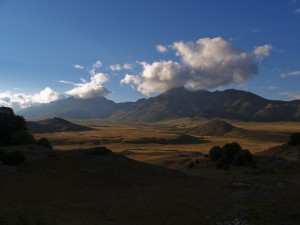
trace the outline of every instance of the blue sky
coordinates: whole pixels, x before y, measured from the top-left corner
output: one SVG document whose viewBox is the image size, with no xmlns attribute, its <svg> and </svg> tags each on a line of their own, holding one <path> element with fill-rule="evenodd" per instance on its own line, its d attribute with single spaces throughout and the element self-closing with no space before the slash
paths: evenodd
<svg viewBox="0 0 300 225">
<path fill-rule="evenodd" d="M 300 98 L 300 66 L 299 62 L 300 50 L 300 0 L 247 0 L 243 1 L 235 0 L 201 0 L 160 0 L 130 0 L 126 1 L 116 0 L 75 0 L 71 1 L 61 0 L 29 0 L 25 1 L 9 0 L 0 0 L 0 104 L 14 106 L 15 108 L 26 107 L 39 102 L 46 102 L 69 96 L 84 98 L 103 95 L 117 102 L 132 101 L 142 97 L 152 96 L 171 88 L 184 85 L 193 89 L 223 90 L 229 88 L 235 88 L 250 91 L 267 98 L 288 100 Z"/>
</svg>

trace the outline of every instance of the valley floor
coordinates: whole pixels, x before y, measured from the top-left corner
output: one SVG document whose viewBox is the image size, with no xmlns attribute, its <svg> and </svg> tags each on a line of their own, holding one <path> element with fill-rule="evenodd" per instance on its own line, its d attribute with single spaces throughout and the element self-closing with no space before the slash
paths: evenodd
<svg viewBox="0 0 300 225">
<path fill-rule="evenodd" d="M 239 142 L 243 148 L 248 148 L 253 152 L 258 152 L 285 142 L 289 134 L 289 130 L 298 131 L 299 127 L 292 125 L 288 127 L 283 124 L 281 128 L 274 129 L 271 124 L 256 125 L 239 123 L 239 127 L 247 127 L 253 130 L 267 133 L 269 138 L 260 139 L 260 135 L 248 137 L 207 137 L 199 136 L 196 140 L 179 136 L 186 131 L 186 124 L 174 120 L 171 124 L 137 125 L 116 124 L 108 122 L 80 121 L 85 125 L 92 125 L 97 130 L 82 132 L 64 132 L 39 135 L 34 135 L 38 138 L 46 135 L 54 145 L 56 150 L 51 152 L 25 149 L 32 159 L 17 167 L 0 166 L 0 222 L 7 217 L 13 220 L 20 215 L 31 217 L 42 216 L 46 222 L 41 224 L 74 225 L 155 224 L 166 224 L 183 225 L 192 224 L 215 225 L 235 224 L 246 225 L 300 225 L 300 166 L 298 161 L 290 162 L 276 159 L 272 156 L 258 158 L 264 167 L 254 173 L 251 168 L 232 168 L 227 171 L 215 169 L 215 165 L 207 160 L 206 154 L 212 146 L 234 141 Z M 91 155 L 89 149 L 103 144 L 117 153 L 106 156 Z M 188 167 L 189 163 L 198 159 L 199 163 L 192 168 Z"/>
</svg>

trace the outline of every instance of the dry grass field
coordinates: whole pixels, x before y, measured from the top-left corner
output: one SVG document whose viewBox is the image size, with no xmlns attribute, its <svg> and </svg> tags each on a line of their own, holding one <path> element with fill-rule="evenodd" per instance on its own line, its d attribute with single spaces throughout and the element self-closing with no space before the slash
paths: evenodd
<svg viewBox="0 0 300 225">
<path fill-rule="evenodd" d="M 295 162 L 291 163 L 271 156 L 260 159 L 259 170 L 249 167 L 242 168 L 233 167 L 228 170 L 217 170 L 214 162 L 209 161 L 206 154 L 212 146 L 236 141 L 254 153 L 258 153 L 268 148 L 284 144 L 291 132 L 300 131 L 299 123 L 250 123 L 231 121 L 235 126 L 253 131 L 244 136 L 228 137 L 204 136 L 193 137 L 182 134 L 206 121 L 177 120 L 153 124 L 122 124 L 98 120 L 74 121 L 75 122 L 95 128 L 95 131 L 36 134 L 36 138 L 47 137 L 53 144 L 55 151 L 47 151 L 17 147 L 23 151 L 27 151 L 31 158 L 20 166 L 11 168 L 0 165 L 0 224 L 7 225 L 114 225 L 120 224 L 129 225 L 149 224 L 166 225 L 166 224 L 181 225 L 197 224 L 212 225 L 238 224 L 243 225 L 300 225 L 300 201 L 299 186 L 300 164 Z M 91 147 L 106 146 L 117 154 L 102 156 L 90 154 Z M 27 218 L 44 218 L 35 222 L 27 222 L 31 219 L 23 219 L 22 214 Z M 199 161 L 192 169 L 188 164 Z M 6 221 L 14 221 L 16 217 L 21 219 L 15 223 Z"/>
<path fill-rule="evenodd" d="M 207 122 L 206 120 L 181 119 L 151 124 L 123 124 L 99 120 L 78 120 L 73 122 L 97 129 L 92 131 L 78 132 L 64 132 L 36 135 L 37 138 L 47 136 L 53 144 L 55 149 L 60 150 L 82 149 L 104 145 L 116 152 L 123 153 L 130 158 L 153 164 L 162 165 L 167 164 L 168 167 L 177 168 L 174 164 L 167 162 L 181 162 L 183 155 L 193 158 L 197 158 L 199 154 L 207 154 L 211 147 L 218 145 L 222 146 L 227 143 L 234 142 L 238 142 L 244 149 L 248 149 L 253 153 L 257 153 L 286 142 L 290 133 L 300 131 L 300 123 L 283 122 L 277 123 L 261 123 L 234 121 L 228 121 L 231 125 L 251 131 L 251 135 L 243 136 L 237 134 L 232 137 L 202 136 L 196 136 L 199 141 L 192 143 L 188 141 L 181 143 L 172 143 L 172 140 L 179 137 L 189 129 Z M 170 143 L 162 143 L 162 140 L 169 140 Z"/>
</svg>

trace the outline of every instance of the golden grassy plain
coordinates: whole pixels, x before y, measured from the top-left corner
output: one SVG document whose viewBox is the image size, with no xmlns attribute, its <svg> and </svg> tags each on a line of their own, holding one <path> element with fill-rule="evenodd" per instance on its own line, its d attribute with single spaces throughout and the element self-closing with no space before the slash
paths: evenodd
<svg viewBox="0 0 300 225">
<path fill-rule="evenodd" d="M 191 129 L 208 121 L 205 120 L 178 119 L 150 124 L 126 124 L 118 123 L 102 120 L 79 120 L 71 121 L 79 124 L 95 128 L 93 131 L 77 132 L 64 132 L 35 135 L 38 138 L 45 136 L 49 138 L 55 149 L 60 150 L 82 149 L 104 145 L 111 149 L 113 152 L 124 153 L 128 157 L 136 160 L 153 164 L 162 165 L 175 169 L 184 160 L 183 157 L 187 157 L 194 160 L 202 154 L 207 154 L 211 147 L 217 145 L 221 146 L 227 143 L 234 142 L 238 142 L 244 149 L 248 149 L 253 153 L 257 153 L 278 145 L 286 143 L 290 134 L 294 132 L 300 132 L 300 123 L 286 122 L 272 123 L 233 121 L 226 121 L 237 127 L 249 130 L 250 135 L 244 136 L 237 133 L 233 137 L 207 136 L 196 136 L 200 139 L 199 143 L 181 143 L 172 144 L 159 143 L 158 139 L 171 140 L 177 137 Z M 146 137 L 147 141 L 143 141 Z"/>
</svg>

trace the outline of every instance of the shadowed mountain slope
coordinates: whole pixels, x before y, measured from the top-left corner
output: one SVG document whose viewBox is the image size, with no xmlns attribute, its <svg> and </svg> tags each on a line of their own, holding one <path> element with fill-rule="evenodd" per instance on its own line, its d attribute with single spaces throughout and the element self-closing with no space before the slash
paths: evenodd
<svg viewBox="0 0 300 225">
<path fill-rule="evenodd" d="M 157 96 L 146 99 L 141 99 L 135 102 L 121 103 L 116 103 L 105 98 L 104 97 L 84 100 L 71 98 L 61 100 L 28 108 L 17 112 L 29 119 L 38 119 L 52 117 L 56 116 L 60 117 L 76 119 L 90 119 L 95 118 L 102 119 L 107 118 L 125 122 L 153 122 L 172 119 L 185 117 L 194 118 L 219 118 L 250 121 L 300 121 L 300 100 L 288 101 L 280 101 L 268 100 L 249 92 L 231 89 L 223 91 L 218 91 L 210 92 L 205 90 L 191 91 L 184 88 L 176 88 L 167 91 Z"/>
</svg>

